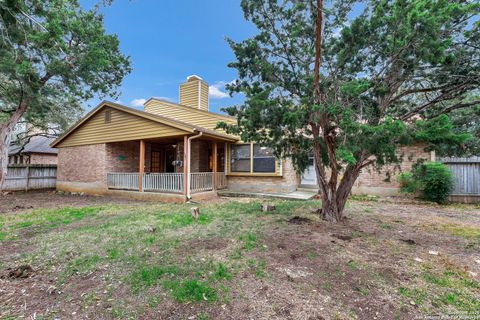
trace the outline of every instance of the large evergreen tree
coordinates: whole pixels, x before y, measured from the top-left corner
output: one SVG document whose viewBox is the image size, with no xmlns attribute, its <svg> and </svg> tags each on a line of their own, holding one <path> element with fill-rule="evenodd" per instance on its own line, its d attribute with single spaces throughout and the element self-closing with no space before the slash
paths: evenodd
<svg viewBox="0 0 480 320">
<path fill-rule="evenodd" d="M 331 221 L 342 221 L 345 203 L 354 183 L 362 169 L 370 165 L 378 167 L 402 161 L 397 147 L 422 142 L 427 148 L 447 152 L 467 151 L 466 146 L 475 147 L 473 123 L 478 127 L 478 115 L 480 74 L 479 3 L 475 1 L 429 0 L 377 0 L 363 1 L 341 0 L 326 2 L 319 0 L 242 0 L 241 5 L 246 19 L 255 24 L 259 34 L 240 42 L 229 41 L 237 60 L 229 65 L 238 70 L 239 80 L 230 86 L 231 93 L 240 92 L 246 96 L 245 104 L 227 109 L 229 113 L 238 117 L 238 125 L 220 124 L 231 133 L 239 134 L 244 141 L 255 141 L 273 147 L 279 157 L 291 157 L 299 173 L 306 168 L 309 154 L 313 153 L 322 204 L 322 218 Z"/>
<path fill-rule="evenodd" d="M 92 97 L 96 94 L 101 97 L 106 95 L 117 96 L 116 90 L 125 76 L 131 71 L 129 58 L 120 53 L 118 36 L 106 34 L 103 24 L 103 19 L 98 6 L 91 10 L 83 10 L 77 0 L 0 0 L 0 187 L 4 182 L 8 161 L 8 149 L 12 132 L 19 121 L 24 121 L 46 132 L 53 130 L 62 131 L 79 116 L 81 102 Z"/>
</svg>

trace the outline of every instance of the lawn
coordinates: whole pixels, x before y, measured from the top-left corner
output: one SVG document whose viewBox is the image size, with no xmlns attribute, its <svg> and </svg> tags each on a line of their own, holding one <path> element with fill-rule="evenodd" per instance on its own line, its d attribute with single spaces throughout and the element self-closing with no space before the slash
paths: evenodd
<svg viewBox="0 0 480 320">
<path fill-rule="evenodd" d="M 239 199 L 224 199 L 199 205 L 201 213 L 197 221 L 190 216 L 191 204 L 162 204 L 47 193 L 4 195 L 0 203 L 0 319 L 30 318 L 39 319 L 71 318 L 112 319 L 406 319 L 435 314 L 466 314 L 480 311 L 480 207 L 464 205 L 439 206 L 423 203 L 411 203 L 371 198 L 351 200 L 347 207 L 348 220 L 341 225 L 320 221 L 313 212 L 319 205 L 318 201 L 294 201 Z M 261 204 L 267 201 L 276 205 L 276 211 L 262 213 Z"/>
</svg>

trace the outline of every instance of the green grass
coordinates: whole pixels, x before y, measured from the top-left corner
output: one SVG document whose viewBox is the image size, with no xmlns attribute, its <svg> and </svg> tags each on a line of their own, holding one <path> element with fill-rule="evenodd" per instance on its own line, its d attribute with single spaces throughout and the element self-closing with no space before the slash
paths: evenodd
<svg viewBox="0 0 480 320">
<path fill-rule="evenodd" d="M 443 262 L 433 265 L 427 264 L 423 264 L 420 276 L 414 284 L 408 288 L 400 288 L 399 293 L 406 297 L 414 300 L 417 305 L 427 304 L 439 311 L 448 307 L 453 307 L 457 310 L 463 312 L 470 312 L 480 310 L 480 301 L 477 296 L 480 292 L 480 282 L 472 278 L 462 269 L 452 264 Z"/>
<path fill-rule="evenodd" d="M 19 213 L 0 215 L 0 240 L 5 240 L 11 238 L 15 238 L 14 234 L 21 230 L 34 229 L 38 232 L 47 229 L 56 228 L 64 225 L 68 225 L 74 222 L 97 215 L 103 208 L 101 207 L 85 207 L 81 208 L 44 209 L 43 209 Z"/>
<path fill-rule="evenodd" d="M 254 275 L 258 278 L 262 278 L 266 276 L 267 274 L 266 269 L 267 265 L 265 260 L 249 259 L 247 261 L 247 265 L 250 270 L 252 270 Z"/>
<path fill-rule="evenodd" d="M 127 280 L 131 284 L 133 291 L 138 292 L 142 288 L 150 287 L 158 283 L 165 275 L 169 276 L 173 276 L 178 275 L 181 271 L 179 267 L 174 265 L 162 266 L 142 266 L 139 270 L 132 272 Z"/>
<path fill-rule="evenodd" d="M 218 281 L 223 280 L 231 280 L 232 278 L 232 274 L 229 270 L 229 269 L 226 265 L 222 263 L 218 263 L 215 268 L 215 270 L 213 274 L 213 278 Z"/>
<path fill-rule="evenodd" d="M 394 227 L 390 224 L 386 223 L 383 223 L 379 224 L 379 227 L 383 229 L 391 229 Z"/>
<path fill-rule="evenodd" d="M 249 231 L 241 235 L 239 238 L 243 243 L 243 249 L 247 251 L 251 251 L 252 250 L 258 246 L 258 236 L 252 232 Z"/>
<path fill-rule="evenodd" d="M 420 305 L 428 298 L 429 294 L 424 290 L 416 288 L 410 289 L 411 288 L 401 287 L 399 289 L 398 287 L 398 292 L 400 295 L 405 297 L 415 302 L 416 305 Z"/>
<path fill-rule="evenodd" d="M 318 256 L 319 255 L 315 252 L 313 251 L 311 251 L 307 253 L 307 258 L 310 260 L 315 260 Z"/>
<path fill-rule="evenodd" d="M 446 231 L 452 234 L 452 235 L 462 237 L 468 239 L 475 239 L 480 240 L 480 228 L 476 227 L 463 226 L 454 224 L 446 224 L 439 227 L 440 230 Z"/>
<path fill-rule="evenodd" d="M 203 301 L 212 302 L 216 301 L 218 297 L 217 291 L 206 283 L 196 279 L 189 279 L 185 280 L 176 280 L 166 281 L 163 283 L 164 287 L 170 290 L 173 299 L 179 302 L 199 302 Z"/>
<path fill-rule="evenodd" d="M 347 263 L 347 265 L 350 269 L 355 270 L 359 270 L 361 268 L 360 263 L 353 260 L 349 260 Z"/>
</svg>

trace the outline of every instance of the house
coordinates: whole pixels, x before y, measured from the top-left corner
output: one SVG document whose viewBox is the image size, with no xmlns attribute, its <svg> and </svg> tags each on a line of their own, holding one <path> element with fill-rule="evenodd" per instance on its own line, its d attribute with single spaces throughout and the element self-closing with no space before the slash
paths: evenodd
<svg viewBox="0 0 480 320">
<path fill-rule="evenodd" d="M 9 165 L 18 164 L 25 165 L 32 164 L 53 165 L 57 164 L 58 149 L 50 147 L 50 144 L 55 140 L 52 138 L 41 136 L 34 136 L 30 138 L 29 142 L 22 146 L 14 144 L 9 147 Z"/>
<path fill-rule="evenodd" d="M 110 102 L 102 102 L 69 130 L 51 144 L 58 149 L 57 189 L 69 192 L 84 192 L 90 194 L 114 194 L 181 202 L 191 198 L 201 198 L 216 195 L 216 190 L 226 188 L 234 192 L 286 193 L 295 191 L 299 186 L 316 188 L 316 181 L 312 162 L 309 168 L 301 178 L 297 175 L 290 160 L 280 160 L 275 158 L 271 149 L 254 143 L 246 143 L 216 127 L 219 122 L 235 123 L 237 119 L 209 111 L 208 84 L 197 76 L 191 76 L 179 87 L 179 103 L 152 98 L 145 102 L 143 111 L 138 110 Z"/>
</svg>

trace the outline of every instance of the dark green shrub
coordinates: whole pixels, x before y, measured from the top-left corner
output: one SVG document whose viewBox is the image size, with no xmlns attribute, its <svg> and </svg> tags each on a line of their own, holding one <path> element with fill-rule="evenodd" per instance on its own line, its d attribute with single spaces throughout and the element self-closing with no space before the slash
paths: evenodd
<svg viewBox="0 0 480 320">
<path fill-rule="evenodd" d="M 420 193 L 421 198 L 439 203 L 445 202 L 453 187 L 453 177 L 451 172 L 444 164 L 435 162 L 426 162 L 415 166 L 412 172 L 403 173 L 398 178 L 402 191 L 410 193 Z"/>
<path fill-rule="evenodd" d="M 415 171 L 414 175 L 417 176 L 421 183 L 422 198 L 439 203 L 445 202 L 450 192 L 452 191 L 454 183 L 452 173 L 444 164 L 435 162 L 428 162 L 419 166 Z"/>
<path fill-rule="evenodd" d="M 405 172 L 400 174 L 397 178 L 398 181 L 400 185 L 400 188 L 401 192 L 410 193 L 414 193 L 419 191 L 418 181 L 414 179 L 413 173 L 411 172 Z"/>
</svg>

